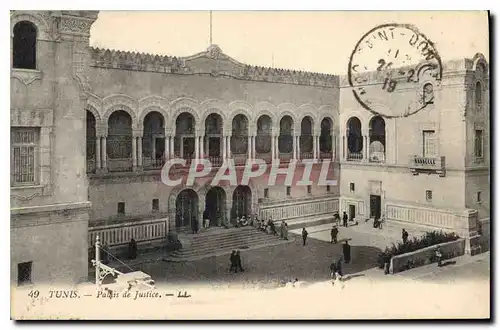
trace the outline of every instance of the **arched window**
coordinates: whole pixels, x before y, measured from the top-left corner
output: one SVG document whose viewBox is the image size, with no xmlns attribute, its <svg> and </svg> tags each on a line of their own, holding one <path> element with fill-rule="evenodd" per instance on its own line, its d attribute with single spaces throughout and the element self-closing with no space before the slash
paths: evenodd
<svg viewBox="0 0 500 330">
<path fill-rule="evenodd" d="M 481 83 L 479 82 L 477 82 L 475 88 L 475 99 L 476 111 L 480 111 L 482 106 L 482 92 Z"/>
<path fill-rule="evenodd" d="M 36 69 L 36 53 L 37 33 L 35 25 L 33 23 L 26 21 L 21 21 L 16 24 L 13 31 L 14 35 L 13 42 L 13 68 L 30 69 Z"/>
</svg>

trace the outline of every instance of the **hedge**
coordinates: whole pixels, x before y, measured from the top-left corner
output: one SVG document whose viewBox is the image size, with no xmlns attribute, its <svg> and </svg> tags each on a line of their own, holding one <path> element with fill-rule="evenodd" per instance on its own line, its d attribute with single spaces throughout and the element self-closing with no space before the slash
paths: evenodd
<svg viewBox="0 0 500 330">
<path fill-rule="evenodd" d="M 391 247 L 386 247 L 385 251 L 379 254 L 378 260 L 378 264 L 379 268 L 384 268 L 384 263 L 390 263 L 391 258 L 395 256 L 415 251 L 434 245 L 441 244 L 457 240 L 460 237 L 454 233 L 444 233 L 441 231 L 430 231 L 419 237 L 414 237 L 410 239 L 405 243 L 401 242 L 397 244 L 397 245 L 393 243 Z"/>
</svg>

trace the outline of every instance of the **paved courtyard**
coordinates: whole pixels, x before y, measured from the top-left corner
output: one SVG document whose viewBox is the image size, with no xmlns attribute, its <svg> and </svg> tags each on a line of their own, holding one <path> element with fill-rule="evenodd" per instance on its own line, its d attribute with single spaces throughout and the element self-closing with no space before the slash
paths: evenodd
<svg viewBox="0 0 500 330">
<path fill-rule="evenodd" d="M 181 262 L 172 262 L 158 261 L 133 267 L 136 270 L 141 270 L 151 275 L 157 283 L 180 284 L 187 286 L 204 284 L 222 288 L 226 287 L 237 288 L 245 287 L 270 288 L 278 287 L 284 281 L 297 278 L 308 283 L 325 281 L 329 279 L 329 267 L 332 261 L 342 256 L 342 249 L 341 244 L 330 244 L 330 235 L 331 223 L 307 228 L 309 235 L 306 246 L 302 246 L 300 235 L 301 229 L 292 230 L 295 240 L 283 245 L 265 247 L 249 251 L 241 250 L 244 273 L 229 273 L 229 255 L 216 256 L 197 261 Z M 406 278 L 420 278 L 433 281 L 437 278 L 445 281 L 463 277 L 489 279 L 489 257 L 482 260 L 472 267 L 466 262 L 440 269 L 422 267 L 417 270 L 412 270 L 392 276 L 385 276 L 382 270 L 376 268 L 377 256 L 386 246 L 400 241 L 401 226 L 396 224 L 386 225 L 383 230 L 374 229 L 370 222 L 339 229 L 339 240 L 350 239 L 352 261 L 343 268 L 344 274 L 354 274 L 378 281 L 402 276 Z M 404 226 L 411 236 L 419 236 L 425 232 L 424 228 L 418 227 Z M 469 256 L 464 256 L 463 260 L 468 260 Z"/>
</svg>

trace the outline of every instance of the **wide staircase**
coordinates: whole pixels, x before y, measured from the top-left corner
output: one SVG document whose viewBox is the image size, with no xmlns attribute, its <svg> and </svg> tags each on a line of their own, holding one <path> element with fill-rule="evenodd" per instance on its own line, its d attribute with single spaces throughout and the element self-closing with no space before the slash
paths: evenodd
<svg viewBox="0 0 500 330">
<path fill-rule="evenodd" d="M 229 254 L 233 250 L 248 250 L 281 244 L 288 243 L 294 240 L 293 235 L 289 235 L 288 240 L 284 240 L 277 236 L 265 233 L 253 227 L 244 227 L 240 228 L 231 228 L 227 229 L 221 228 L 211 228 L 204 232 L 196 234 L 189 234 L 179 235 L 179 238 L 183 244 L 183 248 L 177 251 L 171 253 L 163 260 L 168 261 L 190 261 L 203 259 L 208 257 Z"/>
</svg>

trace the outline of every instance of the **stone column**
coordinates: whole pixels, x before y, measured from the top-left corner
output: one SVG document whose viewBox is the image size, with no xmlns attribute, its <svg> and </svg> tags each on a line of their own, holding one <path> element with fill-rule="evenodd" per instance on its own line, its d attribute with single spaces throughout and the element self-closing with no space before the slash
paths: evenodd
<svg viewBox="0 0 500 330">
<path fill-rule="evenodd" d="M 231 136 L 227 136 L 228 141 L 227 144 L 227 159 L 231 159 L 232 158 L 231 153 Z"/>
<path fill-rule="evenodd" d="M 165 162 L 170 158 L 170 140 L 169 142 L 170 138 L 167 136 L 165 136 L 165 140 L 164 144 L 165 144 L 164 158 Z"/>
<path fill-rule="evenodd" d="M 200 199 L 199 201 L 198 210 L 198 226 L 199 230 L 203 229 L 203 215 L 205 207 L 205 201 L 204 199 Z"/>
<path fill-rule="evenodd" d="M 364 161 L 368 161 L 369 157 L 368 137 L 368 136 L 366 133 L 364 136 L 363 153 L 363 155 Z"/>
<path fill-rule="evenodd" d="M 318 157 L 317 152 L 317 138 L 315 134 L 313 137 L 313 159 L 316 160 L 317 160 Z"/>
<path fill-rule="evenodd" d="M 250 160 L 252 159 L 252 136 L 250 135 L 248 135 L 247 140 L 247 159 Z"/>
<path fill-rule="evenodd" d="M 224 163 L 227 157 L 226 153 L 227 151 L 227 136 L 223 136 L 222 139 L 222 159 Z"/>
<path fill-rule="evenodd" d="M 252 159 L 255 159 L 256 157 L 256 144 L 255 146 L 256 137 L 254 134 L 252 137 Z"/>
<path fill-rule="evenodd" d="M 336 149 L 336 139 L 335 135 L 332 135 L 332 149 L 331 147 L 332 153 L 332 161 L 335 161 Z"/>
<path fill-rule="evenodd" d="M 227 198 L 226 203 L 226 215 L 225 222 L 226 224 L 230 224 L 231 223 L 231 219 L 232 201 L 232 196 L 228 197 L 225 198 Z"/>
<path fill-rule="evenodd" d="M 98 136 L 96 138 L 96 148 L 95 152 L 96 158 L 96 171 L 99 171 L 101 168 L 101 138 L 102 137 Z"/>
<path fill-rule="evenodd" d="M 301 154 L 300 143 L 300 136 L 296 136 L 297 143 L 296 144 L 297 148 L 296 146 L 297 155 L 296 159 L 300 159 L 301 157 L 300 152 Z"/>
<path fill-rule="evenodd" d="M 276 159 L 275 141 L 275 137 L 273 134 L 271 137 L 271 146 L 272 160 Z"/>
<path fill-rule="evenodd" d="M 278 159 L 280 158 L 279 144 L 278 142 L 279 136 L 277 135 L 273 138 L 275 138 L 275 144 L 274 142 L 275 150 L 275 158 Z"/>
<path fill-rule="evenodd" d="M 133 136 L 132 141 L 132 165 L 134 171 L 137 167 L 137 140 L 136 136 Z"/>
<path fill-rule="evenodd" d="M 181 136 L 179 137 L 180 141 L 180 158 L 183 159 L 184 159 L 184 149 L 183 138 L 184 140 L 183 136 Z"/>
<path fill-rule="evenodd" d="M 143 141 L 143 137 L 139 135 L 137 138 L 137 166 L 140 168 L 142 168 L 143 164 L 143 156 L 142 149 Z"/>
<path fill-rule="evenodd" d="M 195 160 L 198 160 L 199 158 L 199 136 L 196 135 L 195 138 Z"/>
<path fill-rule="evenodd" d="M 103 136 L 101 140 L 102 160 L 101 158 L 102 163 L 102 167 L 103 171 L 107 171 L 108 168 L 107 163 L 107 149 L 106 151 L 107 136 Z"/>
<path fill-rule="evenodd" d="M 200 136 L 200 153 L 199 158 L 202 159 L 204 158 L 204 136 Z"/>
<path fill-rule="evenodd" d="M 174 158 L 175 157 L 174 146 L 174 136 L 169 136 L 170 147 L 169 150 L 170 158 Z"/>
</svg>

